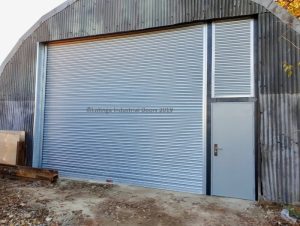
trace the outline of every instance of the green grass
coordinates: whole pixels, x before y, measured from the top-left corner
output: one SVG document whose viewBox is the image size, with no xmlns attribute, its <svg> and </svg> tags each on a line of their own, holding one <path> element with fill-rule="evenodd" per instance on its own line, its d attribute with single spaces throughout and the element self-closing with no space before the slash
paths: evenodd
<svg viewBox="0 0 300 226">
<path fill-rule="evenodd" d="M 289 210 L 289 214 L 290 216 L 295 218 L 300 219 L 300 207 L 290 206 L 285 207 Z"/>
</svg>

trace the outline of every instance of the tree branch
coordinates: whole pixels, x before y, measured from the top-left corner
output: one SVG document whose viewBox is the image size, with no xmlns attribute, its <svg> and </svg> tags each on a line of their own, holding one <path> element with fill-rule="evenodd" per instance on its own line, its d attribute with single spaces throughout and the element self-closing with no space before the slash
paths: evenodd
<svg viewBox="0 0 300 226">
<path fill-rule="evenodd" d="M 277 17 L 284 23 L 288 25 L 294 30 L 298 33 L 300 34 L 300 20 L 294 16 L 292 15 L 286 10 L 280 6 L 273 0 L 250 0 L 258 4 L 263 6 L 269 11 Z"/>
<path fill-rule="evenodd" d="M 300 50 L 300 47 L 298 46 L 293 42 L 283 35 L 281 35 L 281 39 L 282 38 L 288 42 L 292 45 L 298 50 Z"/>
</svg>

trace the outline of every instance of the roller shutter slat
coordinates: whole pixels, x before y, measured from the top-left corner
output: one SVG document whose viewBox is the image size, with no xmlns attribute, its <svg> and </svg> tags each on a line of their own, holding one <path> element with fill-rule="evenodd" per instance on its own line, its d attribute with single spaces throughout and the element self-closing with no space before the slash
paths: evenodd
<svg viewBox="0 0 300 226">
<path fill-rule="evenodd" d="M 114 182 L 197 193 L 203 193 L 205 165 L 203 122 L 203 82 L 204 26 L 194 26 L 157 33 L 150 33 L 143 35 L 65 44 L 63 45 L 49 44 L 48 50 L 43 149 L 42 166 L 48 168 L 55 168 L 59 170 L 62 176 L 87 179 L 100 180 L 112 179 Z M 144 107 L 153 108 L 166 107 L 175 108 L 173 113 L 152 114 L 136 113 L 114 113 L 108 114 L 87 112 L 88 107 L 117 108 L 140 108 Z"/>
<path fill-rule="evenodd" d="M 254 95 L 253 90 L 253 26 L 253 20 L 240 20 L 240 21 L 217 23 L 214 24 L 213 34 L 214 38 L 213 65 L 213 82 L 212 87 L 213 93 L 213 97 L 251 97 Z"/>
</svg>

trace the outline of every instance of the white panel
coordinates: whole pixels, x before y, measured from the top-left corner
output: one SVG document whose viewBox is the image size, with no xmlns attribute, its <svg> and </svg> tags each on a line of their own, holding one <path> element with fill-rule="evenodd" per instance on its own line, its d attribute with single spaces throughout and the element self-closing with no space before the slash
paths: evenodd
<svg viewBox="0 0 300 226">
<path fill-rule="evenodd" d="M 80 42 L 61 45 L 52 44 L 48 46 L 48 52 L 44 132 L 42 162 L 43 167 L 55 168 L 59 170 L 62 176 L 78 178 L 102 180 L 111 179 L 115 182 L 198 193 L 205 191 L 205 166 L 203 105 L 204 38 L 205 32 L 204 26 L 194 26 L 185 28 L 147 34 L 117 38 L 112 38 L 89 42 Z M 87 112 L 88 107 L 97 108 L 156 108 L 166 107 L 173 108 L 173 113 L 95 113 Z"/>
<path fill-rule="evenodd" d="M 213 97 L 254 97 L 254 80 L 253 57 L 253 36 L 254 38 L 253 29 L 254 24 L 253 20 L 238 20 L 240 21 L 222 22 L 213 24 L 213 70 L 212 89 Z"/>
</svg>

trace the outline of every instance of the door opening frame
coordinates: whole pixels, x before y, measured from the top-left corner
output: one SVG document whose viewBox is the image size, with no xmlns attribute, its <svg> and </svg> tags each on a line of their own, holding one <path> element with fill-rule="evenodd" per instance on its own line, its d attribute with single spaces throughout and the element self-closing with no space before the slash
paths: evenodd
<svg viewBox="0 0 300 226">
<path fill-rule="evenodd" d="M 211 143 L 212 134 L 211 127 L 211 104 L 215 102 L 255 102 L 255 174 L 255 196 L 256 201 L 261 193 L 261 181 L 260 158 L 261 160 L 259 141 L 259 128 L 260 124 L 259 119 L 260 113 L 258 97 L 258 70 L 259 60 L 257 56 L 259 45 L 258 35 L 257 16 L 238 17 L 230 19 L 225 19 L 205 21 L 158 28 L 149 29 L 147 32 L 160 32 L 169 29 L 174 29 L 183 27 L 203 24 L 206 25 L 205 31 L 206 39 L 205 37 L 204 60 L 203 96 L 204 150 L 204 170 L 203 174 L 204 178 L 203 185 L 204 189 L 203 193 L 207 195 L 211 195 L 211 184 L 212 180 L 211 175 Z M 253 54 L 254 62 L 253 60 L 254 74 L 253 78 L 254 86 L 254 97 L 214 98 L 212 98 L 212 81 L 213 39 L 213 23 L 222 21 L 226 22 L 231 21 L 242 20 L 244 19 L 252 19 L 254 24 L 253 37 Z M 42 159 L 43 134 L 45 95 L 47 63 L 47 43 L 43 42 L 39 42 L 37 45 L 36 81 L 35 88 L 35 100 L 33 138 L 33 152 L 32 167 L 41 167 Z M 86 40 L 90 40 L 102 38 L 108 38 L 125 35 L 132 35 L 144 33 L 143 31 L 135 31 L 123 33 L 104 35 L 87 38 L 77 38 L 64 40 L 63 43 L 71 41 Z"/>
<path fill-rule="evenodd" d="M 35 99 L 34 120 L 33 131 L 33 148 L 32 167 L 42 168 L 43 148 L 44 124 L 46 89 L 47 73 L 48 45 L 54 44 L 63 45 L 72 42 L 81 42 L 112 38 L 121 38 L 124 36 L 137 36 L 150 34 L 156 32 L 165 32 L 193 26 L 202 25 L 203 27 L 203 57 L 203 72 L 202 89 L 203 107 L 202 114 L 203 126 L 202 130 L 203 138 L 203 172 L 199 178 L 203 176 L 203 186 L 201 190 L 201 194 L 207 194 L 208 180 L 207 176 L 208 174 L 207 170 L 208 168 L 206 160 L 208 151 L 206 142 L 207 140 L 207 126 L 206 122 L 208 117 L 206 108 L 207 104 L 207 90 L 208 60 L 207 56 L 209 53 L 207 46 L 209 42 L 208 29 L 208 24 L 205 20 L 201 22 L 195 22 L 150 29 L 146 31 L 121 32 L 116 34 L 107 34 L 88 37 L 76 38 L 46 42 L 38 42 L 37 45 L 36 67 Z"/>
<path fill-rule="evenodd" d="M 43 144 L 44 122 L 45 91 L 46 85 L 47 59 L 47 54 L 48 50 L 47 48 L 47 44 L 42 42 L 37 44 L 37 59 L 36 68 L 35 101 L 34 117 L 33 134 L 33 153 L 32 166 L 38 168 L 42 167 L 41 162 L 42 164 L 42 150 Z"/>
<path fill-rule="evenodd" d="M 258 51 L 258 35 L 257 17 L 246 17 L 244 18 L 210 21 L 207 26 L 207 82 L 206 114 L 206 157 L 207 172 L 206 177 L 207 178 L 206 185 L 206 194 L 210 196 L 212 195 L 212 103 L 221 102 L 254 102 L 254 143 L 254 147 L 255 179 L 255 200 L 258 200 L 260 193 L 261 195 L 260 176 L 261 172 L 259 163 L 261 158 L 259 150 L 259 129 L 260 123 L 258 119 L 260 114 L 258 98 L 258 64 L 259 64 L 257 55 Z M 212 86 L 213 82 L 213 53 L 214 49 L 213 42 L 213 24 L 216 22 L 226 22 L 231 21 L 238 20 L 241 19 L 252 19 L 252 41 L 253 45 L 252 50 L 252 61 L 253 73 L 252 78 L 253 92 L 252 90 L 253 97 L 230 97 L 214 98 Z"/>
</svg>

